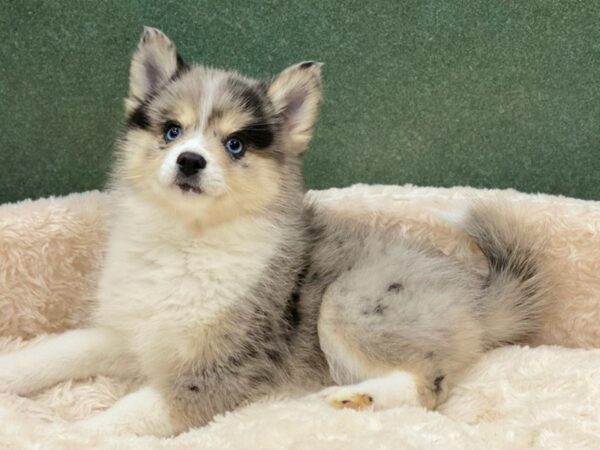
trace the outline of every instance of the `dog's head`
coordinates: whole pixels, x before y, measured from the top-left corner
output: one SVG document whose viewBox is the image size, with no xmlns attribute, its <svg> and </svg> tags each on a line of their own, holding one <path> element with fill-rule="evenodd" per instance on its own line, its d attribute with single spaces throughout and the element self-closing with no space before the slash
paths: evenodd
<svg viewBox="0 0 600 450">
<path fill-rule="evenodd" d="M 122 141 L 116 175 L 119 181 L 151 201 L 205 223 L 219 223 L 240 215 L 256 213 L 278 199 L 290 182 L 299 187 L 299 160 L 309 143 L 321 100 L 319 63 L 307 62 L 291 66 L 270 81 L 253 80 L 236 73 L 187 64 L 178 54 L 174 44 L 159 30 L 146 28 L 131 61 L 129 93 L 126 101 L 127 129 Z"/>
</svg>

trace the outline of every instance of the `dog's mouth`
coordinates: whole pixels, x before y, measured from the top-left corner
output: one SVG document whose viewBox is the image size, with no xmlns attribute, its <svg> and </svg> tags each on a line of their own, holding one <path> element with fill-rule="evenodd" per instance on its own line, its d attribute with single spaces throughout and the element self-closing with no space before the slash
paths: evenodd
<svg viewBox="0 0 600 450">
<path fill-rule="evenodd" d="M 186 183 L 178 183 L 176 184 L 182 192 L 188 192 L 192 193 L 201 194 L 203 191 L 199 187 L 191 185 L 192 184 Z"/>
</svg>

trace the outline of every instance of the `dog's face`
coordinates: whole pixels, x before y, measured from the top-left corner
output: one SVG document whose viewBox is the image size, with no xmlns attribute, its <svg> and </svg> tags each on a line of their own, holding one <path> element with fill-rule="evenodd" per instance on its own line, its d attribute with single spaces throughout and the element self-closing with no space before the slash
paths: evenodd
<svg viewBox="0 0 600 450">
<path fill-rule="evenodd" d="M 310 141 L 320 102 L 320 64 L 308 62 L 290 67 L 268 82 L 253 80 L 234 73 L 198 66 L 188 66 L 177 53 L 174 44 L 159 30 L 146 28 L 131 63 L 129 94 L 126 104 L 128 117 L 127 131 L 122 142 L 117 174 L 119 180 L 143 195 L 147 200 L 169 208 L 205 224 L 222 222 L 238 216 L 261 211 L 277 198 L 287 182 L 291 167 L 299 167 L 298 161 Z"/>
</svg>

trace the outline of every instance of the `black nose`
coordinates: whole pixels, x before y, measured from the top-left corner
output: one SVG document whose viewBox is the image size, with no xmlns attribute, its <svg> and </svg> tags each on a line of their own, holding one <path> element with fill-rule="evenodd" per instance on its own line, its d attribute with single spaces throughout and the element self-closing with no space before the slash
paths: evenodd
<svg viewBox="0 0 600 450">
<path fill-rule="evenodd" d="M 190 176 L 196 174 L 200 170 L 206 167 L 206 161 L 204 157 L 196 153 L 190 152 L 182 152 L 178 157 L 176 161 L 179 167 L 179 170 L 186 176 Z"/>
</svg>

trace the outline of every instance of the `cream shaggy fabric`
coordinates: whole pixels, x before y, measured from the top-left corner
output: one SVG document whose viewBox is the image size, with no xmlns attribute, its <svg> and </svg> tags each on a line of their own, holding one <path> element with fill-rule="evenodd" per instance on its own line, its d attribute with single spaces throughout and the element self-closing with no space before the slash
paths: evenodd
<svg viewBox="0 0 600 450">
<path fill-rule="evenodd" d="M 407 407 L 381 412 L 336 411 L 312 397 L 272 399 L 216 418 L 210 425 L 170 439 L 103 434 L 85 435 L 70 423 L 109 406 L 132 387 L 123 381 L 101 377 L 61 384 L 29 398 L 0 393 L 0 449 L 140 448 L 273 449 L 411 449 L 424 448 L 469 449 L 539 448 L 550 449 L 600 448 L 600 203 L 543 195 L 530 195 L 507 191 L 357 185 L 349 188 L 308 193 L 333 214 L 352 216 L 375 226 L 396 228 L 433 243 L 443 251 L 479 268 L 485 263 L 464 237 L 439 219 L 440 212 L 462 209 L 475 197 L 512 202 L 522 218 L 547 238 L 548 265 L 555 271 L 557 305 L 536 343 L 537 347 L 507 347 L 491 352 L 470 370 L 438 413 Z M 84 325 L 93 302 L 110 212 L 110 196 L 102 192 L 87 193 L 0 206 L 0 351 L 9 351 L 44 339 L 46 334 Z"/>
</svg>

